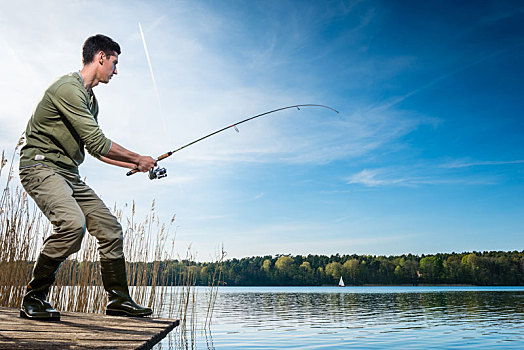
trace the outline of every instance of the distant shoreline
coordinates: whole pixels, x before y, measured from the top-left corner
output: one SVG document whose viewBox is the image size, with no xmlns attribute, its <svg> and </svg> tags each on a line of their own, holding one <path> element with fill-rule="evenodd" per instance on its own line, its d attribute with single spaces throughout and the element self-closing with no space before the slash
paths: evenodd
<svg viewBox="0 0 524 350">
<path fill-rule="evenodd" d="M 473 286 L 477 287 L 481 285 L 467 284 L 430 284 L 420 283 L 418 284 L 364 284 L 361 286 L 368 287 L 373 287 L 377 286 L 378 287 L 391 286 L 408 287 L 406 286 L 425 287 L 460 287 Z"/>
<path fill-rule="evenodd" d="M 345 288 L 368 287 L 471 287 L 500 288 L 513 287 L 520 288 L 524 288 L 524 286 L 520 285 L 484 285 L 462 284 L 421 284 L 417 285 L 407 284 L 397 284 L 393 285 L 385 284 L 377 284 L 355 285 L 347 285 L 342 287 L 337 285 L 321 285 L 317 286 L 307 285 L 242 285 L 220 286 L 219 289 L 224 287 L 229 288 L 325 288 Z M 202 285 L 197 285 L 197 287 L 209 287 Z"/>
</svg>

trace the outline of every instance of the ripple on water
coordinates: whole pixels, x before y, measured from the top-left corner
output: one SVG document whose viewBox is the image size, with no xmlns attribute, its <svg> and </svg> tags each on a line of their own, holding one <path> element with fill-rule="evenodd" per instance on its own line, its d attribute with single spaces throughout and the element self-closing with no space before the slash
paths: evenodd
<svg viewBox="0 0 524 350">
<path fill-rule="evenodd" d="M 469 289 L 465 288 L 425 289 L 414 288 L 376 287 L 379 291 L 368 288 L 343 292 L 304 287 L 300 288 L 285 288 L 245 289 L 222 288 L 218 295 L 214 311 L 211 342 L 207 338 L 201 342 L 203 348 L 228 349 L 270 349 L 275 348 L 318 349 L 368 348 L 373 349 L 391 348 L 404 349 L 435 348 L 458 348 L 462 349 L 489 348 L 519 349 L 523 346 L 524 322 L 524 288 L 517 290 Z M 198 304 L 198 312 L 204 315 L 208 304 L 204 300 Z"/>
</svg>

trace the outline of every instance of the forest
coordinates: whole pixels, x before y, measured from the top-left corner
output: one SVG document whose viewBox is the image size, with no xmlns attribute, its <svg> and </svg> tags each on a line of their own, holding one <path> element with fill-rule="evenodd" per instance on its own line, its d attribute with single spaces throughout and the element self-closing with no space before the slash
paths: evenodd
<svg viewBox="0 0 524 350">
<path fill-rule="evenodd" d="M 446 253 L 419 256 L 410 254 L 397 256 L 352 255 L 309 255 L 305 256 L 297 255 L 260 256 L 226 260 L 219 263 L 201 263 L 189 261 L 164 261 L 155 263 L 155 269 L 152 264 L 146 269 L 154 275 L 153 270 L 160 269 L 168 279 L 166 284 L 177 284 L 168 276 L 179 276 L 186 269 L 190 271 L 197 285 L 209 285 L 218 283 L 228 286 L 313 286 L 336 285 L 342 275 L 346 285 L 410 285 L 433 284 L 461 284 L 491 286 L 524 286 L 524 251 L 487 251 L 483 252 Z"/>
</svg>

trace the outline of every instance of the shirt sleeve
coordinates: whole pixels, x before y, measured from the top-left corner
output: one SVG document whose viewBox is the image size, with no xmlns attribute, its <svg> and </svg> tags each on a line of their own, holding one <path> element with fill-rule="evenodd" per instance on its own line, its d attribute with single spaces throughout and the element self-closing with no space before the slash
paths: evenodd
<svg viewBox="0 0 524 350">
<path fill-rule="evenodd" d="M 64 84 L 57 88 L 53 102 L 59 111 L 67 120 L 84 143 L 89 153 L 98 158 L 107 155 L 111 147 L 111 140 L 106 138 L 88 107 L 88 103 L 84 94 L 72 85 Z"/>
</svg>

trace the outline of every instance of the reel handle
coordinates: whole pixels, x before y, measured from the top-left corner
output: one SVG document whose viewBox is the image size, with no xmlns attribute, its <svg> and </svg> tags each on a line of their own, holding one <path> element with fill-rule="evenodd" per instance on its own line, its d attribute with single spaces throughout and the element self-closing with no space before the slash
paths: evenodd
<svg viewBox="0 0 524 350">
<path fill-rule="evenodd" d="M 157 166 L 149 170 L 149 177 L 151 180 L 156 179 L 160 179 L 166 177 L 167 177 L 167 172 L 166 168 L 161 168 Z M 132 175 L 140 171 L 136 170 L 138 169 L 133 169 L 126 173 L 127 177 L 128 176 Z"/>
</svg>

